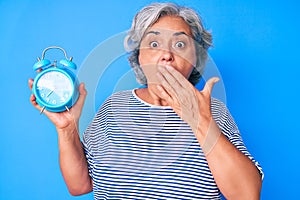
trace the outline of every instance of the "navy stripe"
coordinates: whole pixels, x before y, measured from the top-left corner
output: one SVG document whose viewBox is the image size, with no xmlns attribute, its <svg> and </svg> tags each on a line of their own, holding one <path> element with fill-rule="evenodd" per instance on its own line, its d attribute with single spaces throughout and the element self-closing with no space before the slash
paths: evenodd
<svg viewBox="0 0 300 200">
<path fill-rule="evenodd" d="M 202 150 L 188 124 L 181 120 L 179 116 L 173 111 L 171 107 L 157 106 L 150 105 L 138 98 L 133 90 L 120 92 L 114 94 L 106 100 L 85 132 L 83 138 L 83 144 L 88 162 L 89 166 L 89 171 L 94 183 L 94 199 L 220 199 L 220 192 L 214 180 Z M 254 161 L 260 170 L 260 166 L 254 160 L 247 150 L 242 140 L 238 130 L 232 118 L 225 105 L 216 99 L 212 99 L 211 109 L 213 117 L 226 137 L 242 152 Z"/>
</svg>

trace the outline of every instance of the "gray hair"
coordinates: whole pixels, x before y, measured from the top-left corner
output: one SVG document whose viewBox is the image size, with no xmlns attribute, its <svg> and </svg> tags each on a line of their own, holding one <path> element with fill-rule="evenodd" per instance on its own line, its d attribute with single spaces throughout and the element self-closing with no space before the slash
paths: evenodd
<svg viewBox="0 0 300 200">
<path fill-rule="evenodd" d="M 194 85 L 198 83 L 200 79 L 204 69 L 207 58 L 207 52 L 208 48 L 212 45 L 212 36 L 208 31 L 204 29 L 200 18 L 195 11 L 189 8 L 181 6 L 171 3 L 154 3 L 145 7 L 139 12 L 135 16 L 131 28 L 128 33 L 124 41 L 124 47 L 130 54 L 128 58 L 129 62 L 135 73 L 138 82 L 143 85 L 147 84 L 147 80 L 139 64 L 138 58 L 139 54 L 139 49 L 141 41 L 147 29 L 153 25 L 160 17 L 168 15 L 181 17 L 186 23 L 190 26 L 193 38 L 195 42 L 197 59 L 196 65 L 193 70 L 188 80 Z"/>
</svg>

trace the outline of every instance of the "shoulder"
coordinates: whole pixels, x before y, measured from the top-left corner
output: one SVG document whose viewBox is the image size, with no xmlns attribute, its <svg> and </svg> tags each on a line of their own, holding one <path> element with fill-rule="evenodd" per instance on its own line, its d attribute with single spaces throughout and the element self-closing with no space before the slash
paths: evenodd
<svg viewBox="0 0 300 200">
<path fill-rule="evenodd" d="M 114 93 L 105 100 L 103 104 L 107 103 L 108 102 L 122 100 L 127 100 L 125 99 L 129 100 L 132 96 L 132 90 L 125 90 L 123 91 L 119 91 Z"/>
<path fill-rule="evenodd" d="M 120 91 L 113 93 L 110 97 L 110 98 L 114 98 L 123 97 L 124 98 L 125 97 L 132 96 L 132 90 L 122 90 L 124 91 Z"/>
<path fill-rule="evenodd" d="M 131 95 L 132 97 L 132 91 L 130 90 L 124 90 L 126 91 L 122 91 L 116 92 L 112 94 L 107 98 L 106 99 L 98 110 L 95 114 L 87 129 L 86 128 L 86 132 L 88 132 L 94 128 L 97 127 L 97 128 L 102 125 L 100 124 L 105 124 L 110 113 L 114 112 L 114 109 L 116 109 L 120 107 L 120 105 L 124 105 L 124 102 L 129 101 L 130 97 Z"/>
<path fill-rule="evenodd" d="M 228 138 L 232 135 L 239 132 L 238 129 L 238 128 L 230 112 L 225 104 L 221 101 L 217 99 L 213 98 L 211 100 L 211 110 L 213 119 L 215 120 L 219 127 L 222 131 Z"/>
<path fill-rule="evenodd" d="M 113 112 L 115 113 L 115 111 L 120 109 L 121 108 L 132 106 L 132 103 L 134 99 L 133 96 L 133 90 L 126 90 L 122 91 L 119 91 L 112 94 L 103 102 L 101 106 L 98 110 L 95 116 L 97 118 L 101 117 L 102 118 L 108 114 L 108 113 Z"/>
<path fill-rule="evenodd" d="M 121 104 L 125 102 L 130 100 L 132 96 L 132 90 L 126 90 L 122 91 L 119 91 L 112 94 L 107 98 L 106 99 L 103 103 L 99 110 L 100 110 L 107 107 L 107 106 L 110 107 L 113 105 L 111 104 Z"/>
<path fill-rule="evenodd" d="M 215 98 L 211 98 L 211 113 L 212 111 L 213 118 L 217 118 L 217 119 L 221 117 L 226 113 L 229 112 L 225 104 L 221 101 Z"/>
</svg>

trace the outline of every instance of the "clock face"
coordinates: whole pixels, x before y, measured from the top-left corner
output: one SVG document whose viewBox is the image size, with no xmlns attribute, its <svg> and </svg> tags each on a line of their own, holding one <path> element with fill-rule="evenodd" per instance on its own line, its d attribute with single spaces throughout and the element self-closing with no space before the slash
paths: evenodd
<svg viewBox="0 0 300 200">
<path fill-rule="evenodd" d="M 44 74 L 39 78 L 36 87 L 37 85 L 37 91 L 36 89 L 37 94 L 41 100 L 42 101 L 43 101 L 45 105 L 52 107 L 57 107 L 65 105 L 70 99 L 72 97 L 74 88 L 73 87 L 72 81 L 68 76 L 63 73 L 56 71 L 51 71 Z"/>
</svg>

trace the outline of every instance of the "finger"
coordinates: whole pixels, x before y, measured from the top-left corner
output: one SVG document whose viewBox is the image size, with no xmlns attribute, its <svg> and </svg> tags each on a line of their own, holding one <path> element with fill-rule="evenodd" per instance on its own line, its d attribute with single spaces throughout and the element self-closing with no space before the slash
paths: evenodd
<svg viewBox="0 0 300 200">
<path fill-rule="evenodd" d="M 81 83 L 78 88 L 79 92 L 79 97 L 77 102 L 78 104 L 83 105 L 87 95 L 87 91 L 86 91 L 84 83 Z"/>
<path fill-rule="evenodd" d="M 31 90 L 32 90 L 32 86 L 34 81 L 31 77 L 28 81 L 28 85 L 30 89 Z"/>
<path fill-rule="evenodd" d="M 166 69 L 161 69 L 163 72 L 162 76 L 163 75 L 169 82 L 170 88 L 173 89 L 173 90 L 177 97 L 181 97 L 180 102 L 181 100 L 183 104 L 184 102 L 186 97 L 191 96 L 194 90 L 193 91 L 194 86 L 178 71 L 171 66 L 168 65 L 164 68 Z M 165 85 L 162 86 L 166 87 Z"/>
<path fill-rule="evenodd" d="M 34 94 L 31 94 L 30 97 L 30 101 L 31 103 L 36 109 L 41 110 L 42 109 L 40 105 L 36 102 L 36 98 Z M 34 80 L 31 78 L 28 80 L 28 85 L 30 89 L 31 91 L 32 89 L 32 88 Z"/>
<path fill-rule="evenodd" d="M 32 93 L 30 96 L 30 102 L 34 105 L 38 104 L 36 103 L 36 99 L 34 95 Z"/>
<path fill-rule="evenodd" d="M 209 92 L 207 93 L 211 94 L 212 89 L 215 83 L 216 83 L 220 80 L 219 79 L 218 77 L 212 77 L 214 78 L 210 78 L 206 83 L 203 90 L 201 91 L 205 92 Z"/>
<path fill-rule="evenodd" d="M 190 83 L 180 72 L 176 70 L 171 66 L 167 65 L 166 68 L 167 71 L 174 77 L 176 81 L 180 83 L 180 84 L 184 86 L 185 85 Z"/>
<path fill-rule="evenodd" d="M 36 102 L 36 98 L 33 93 L 32 95 L 31 93 L 30 97 L 30 101 L 31 103 L 36 109 L 41 110 L 42 110 L 41 106 Z"/>
<path fill-rule="evenodd" d="M 45 115 L 47 111 L 43 108 L 36 102 L 36 98 L 34 94 L 31 94 L 30 99 L 31 104 L 38 110 L 41 112 L 39 113 L 45 113 Z M 31 78 L 28 80 L 28 85 L 31 90 L 32 90 L 32 88 L 34 80 Z"/>
<path fill-rule="evenodd" d="M 171 106 L 174 111 L 180 116 L 182 116 L 182 110 L 181 106 L 178 102 L 178 99 L 177 98 L 173 98 L 161 85 L 157 85 L 157 88 L 159 92 L 159 96 L 160 98 L 165 100 L 168 105 Z"/>
<path fill-rule="evenodd" d="M 160 72 L 158 72 L 157 75 L 158 80 L 160 81 L 161 85 L 162 86 L 164 91 L 169 94 L 167 95 L 171 97 L 171 99 L 177 98 L 177 93 L 175 89 L 174 90 L 175 86 L 174 87 L 175 83 L 174 82 L 172 86 L 167 80 L 165 76 Z M 177 90 L 179 90 L 178 88 Z"/>
<path fill-rule="evenodd" d="M 160 106 L 161 106 L 161 102 L 160 99 L 156 98 L 155 98 L 153 103 L 155 104 L 153 105 Z"/>
<path fill-rule="evenodd" d="M 173 103 L 173 99 L 172 98 L 161 85 L 157 85 L 157 87 L 158 91 L 159 91 L 157 95 L 162 99 L 163 99 L 170 105 L 174 104 Z"/>
<path fill-rule="evenodd" d="M 30 101 L 35 108 L 40 111 L 40 114 L 44 113 L 45 115 L 46 113 L 46 116 L 48 111 L 40 106 L 36 101 L 36 97 L 32 94 L 30 97 Z"/>
<path fill-rule="evenodd" d="M 181 81 L 177 80 L 175 76 L 173 76 L 173 75 L 168 69 L 167 71 L 167 66 L 165 67 L 160 66 L 159 65 L 158 70 L 165 79 L 168 84 L 172 87 L 174 88 L 175 87 L 182 87 L 181 85 Z M 173 71 L 175 71 L 174 69 Z"/>
<path fill-rule="evenodd" d="M 171 66 L 166 66 L 164 73 L 165 72 L 163 75 L 167 78 L 165 79 L 167 79 L 169 75 L 173 77 L 176 82 L 172 84 L 170 83 L 171 92 L 173 96 L 173 100 L 174 98 L 174 97 L 182 104 L 183 104 L 188 107 L 191 102 L 191 101 L 195 100 L 196 95 L 194 86 L 179 72 Z M 168 93 L 170 90 L 163 84 L 162 84 L 167 90 Z"/>
<path fill-rule="evenodd" d="M 79 92 L 79 96 L 77 101 L 75 105 L 74 106 L 74 107 L 78 107 L 79 111 L 80 114 L 83 107 L 87 94 L 87 91 L 86 91 L 84 83 L 81 83 L 78 88 Z"/>
</svg>

